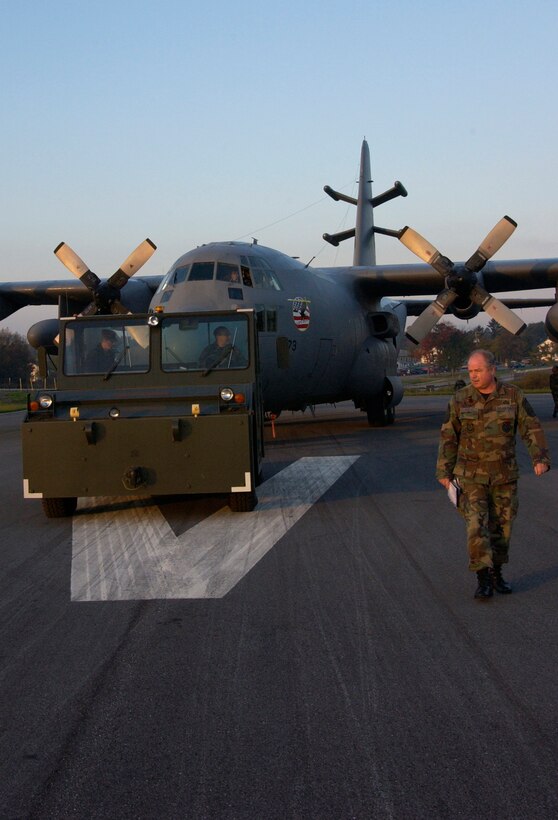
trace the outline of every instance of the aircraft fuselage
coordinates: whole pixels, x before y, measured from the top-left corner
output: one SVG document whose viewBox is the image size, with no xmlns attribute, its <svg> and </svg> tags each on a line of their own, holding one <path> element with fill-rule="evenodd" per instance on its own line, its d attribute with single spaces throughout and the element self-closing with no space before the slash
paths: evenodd
<svg viewBox="0 0 558 820">
<path fill-rule="evenodd" d="M 204 244 L 180 257 L 164 278 L 152 300 L 150 309 L 161 306 L 167 312 L 253 308 L 257 313 L 265 410 L 300 409 L 313 404 L 353 399 L 358 406 L 365 406 L 383 393 L 386 376 L 395 379 L 397 350 L 395 334 L 382 339 L 372 335 L 369 314 L 381 311 L 379 299 L 364 300 L 352 276 L 337 277 L 324 271 L 308 268 L 297 260 L 261 245 L 233 242 Z"/>
</svg>

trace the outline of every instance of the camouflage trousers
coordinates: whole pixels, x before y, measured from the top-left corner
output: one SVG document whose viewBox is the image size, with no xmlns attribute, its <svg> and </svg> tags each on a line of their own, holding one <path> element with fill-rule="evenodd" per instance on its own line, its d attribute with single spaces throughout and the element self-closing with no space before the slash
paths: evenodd
<svg viewBox="0 0 558 820">
<path fill-rule="evenodd" d="M 469 570 L 475 571 L 498 564 L 507 563 L 512 527 L 518 508 L 517 481 L 504 484 L 487 485 L 460 480 L 462 492 L 458 509 L 465 519 L 469 557 Z"/>
</svg>

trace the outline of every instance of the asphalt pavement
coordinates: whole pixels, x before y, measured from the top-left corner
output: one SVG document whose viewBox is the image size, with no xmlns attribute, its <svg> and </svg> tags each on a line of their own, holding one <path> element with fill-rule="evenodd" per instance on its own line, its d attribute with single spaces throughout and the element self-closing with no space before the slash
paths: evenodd
<svg viewBox="0 0 558 820">
<path fill-rule="evenodd" d="M 152 561 L 129 559 L 133 543 L 119 542 L 130 572 L 125 600 L 106 579 L 123 556 L 98 560 L 103 583 L 89 588 L 89 600 L 80 599 L 71 586 L 86 542 L 81 540 L 84 521 L 107 520 L 86 543 L 100 555 L 116 532 L 117 511 L 139 541 L 156 523 L 180 555 L 205 547 L 207 521 L 223 517 L 223 499 L 158 499 L 146 510 L 81 508 L 73 520 L 46 520 L 37 501 L 22 499 L 18 412 L 0 416 L 0 486 L 3 524 L 0 540 L 0 818 L 276 818 L 558 818 L 558 570 L 556 505 L 558 470 L 535 478 L 521 443 L 520 512 L 515 526 L 508 577 L 515 593 L 483 602 L 473 600 L 474 576 L 468 572 L 462 521 L 433 477 L 438 432 L 448 398 L 427 396 L 404 399 L 393 426 L 373 430 L 349 404 L 279 417 L 273 438 L 268 427 L 262 496 L 275 512 L 265 540 L 253 513 L 246 513 L 246 526 L 227 526 L 227 553 L 219 563 L 244 568 L 223 585 L 176 585 L 168 598 L 161 574 L 156 587 L 145 586 L 145 576 L 158 561 L 159 542 L 152 542 Z M 558 420 L 552 420 L 550 396 L 529 397 L 543 421 L 558 468 Z M 317 498 L 304 492 L 321 464 L 328 477 Z"/>
</svg>

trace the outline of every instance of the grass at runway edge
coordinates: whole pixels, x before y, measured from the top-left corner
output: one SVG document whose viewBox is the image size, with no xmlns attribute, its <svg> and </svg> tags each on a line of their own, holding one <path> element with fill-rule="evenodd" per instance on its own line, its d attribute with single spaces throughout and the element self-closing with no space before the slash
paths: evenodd
<svg viewBox="0 0 558 820">
<path fill-rule="evenodd" d="M 20 390 L 0 390 L 0 413 L 15 411 L 25 409 L 27 404 L 27 395 L 26 391 Z"/>
</svg>

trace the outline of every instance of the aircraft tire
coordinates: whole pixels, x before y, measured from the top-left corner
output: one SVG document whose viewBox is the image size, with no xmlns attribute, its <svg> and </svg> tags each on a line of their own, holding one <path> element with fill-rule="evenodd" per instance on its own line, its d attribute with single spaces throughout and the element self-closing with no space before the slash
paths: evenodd
<svg viewBox="0 0 558 820">
<path fill-rule="evenodd" d="M 249 512 L 253 510 L 257 503 L 257 497 L 255 491 L 250 492 L 230 493 L 229 498 L 229 503 L 230 509 L 234 512 Z"/>
<path fill-rule="evenodd" d="M 366 410 L 369 426 L 374 427 L 383 427 L 393 424 L 395 420 L 395 408 L 391 407 L 384 408 L 384 407 L 375 403 L 370 403 L 366 406 Z"/>
<path fill-rule="evenodd" d="M 47 518 L 52 518 L 69 517 L 73 515 L 77 507 L 77 497 L 68 497 L 64 498 L 42 498 L 42 504 L 43 512 Z"/>
</svg>

